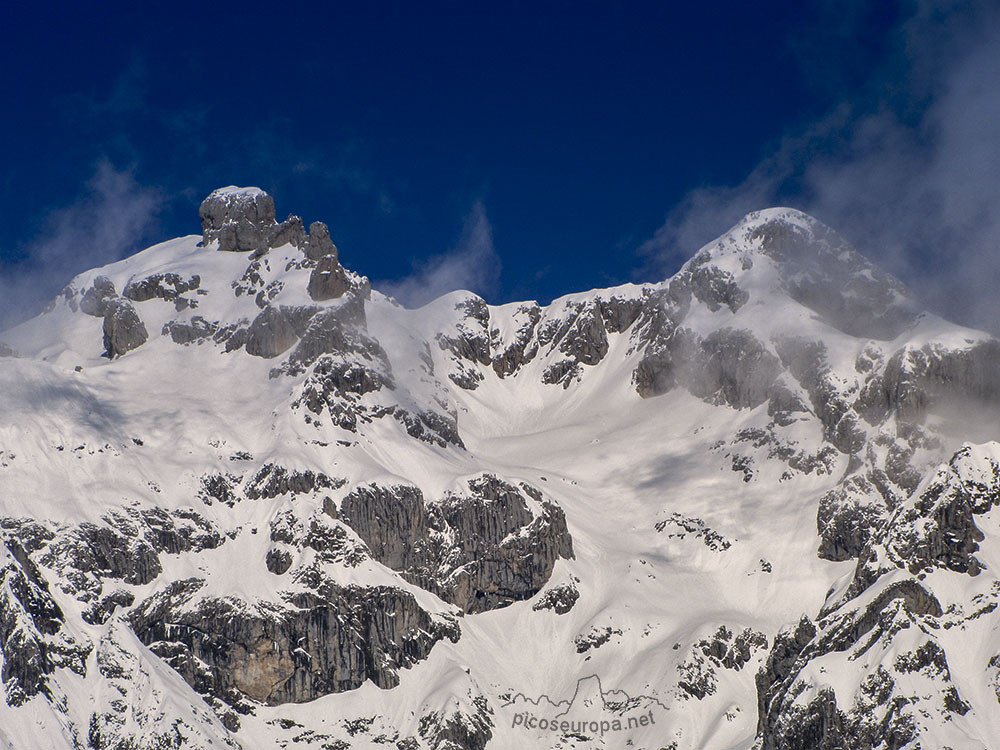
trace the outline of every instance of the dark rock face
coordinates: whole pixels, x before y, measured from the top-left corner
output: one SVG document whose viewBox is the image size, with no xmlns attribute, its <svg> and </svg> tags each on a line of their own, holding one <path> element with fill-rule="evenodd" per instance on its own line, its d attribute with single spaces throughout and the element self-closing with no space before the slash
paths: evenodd
<svg viewBox="0 0 1000 750">
<path fill-rule="evenodd" d="M 422 493 L 418 488 L 404 485 L 385 487 L 373 485 L 356 488 L 344 498 L 339 509 L 340 518 L 364 540 L 375 559 L 396 570 L 406 569 L 422 556 L 418 547 L 425 547 L 428 535 L 427 514 Z"/>
<path fill-rule="evenodd" d="M 182 293 L 199 289 L 200 283 L 200 278 L 197 274 L 186 280 L 176 273 L 153 274 L 153 275 L 137 281 L 133 281 L 126 285 L 122 295 L 132 301 L 141 302 L 157 298 L 169 301 L 176 300 Z"/>
<path fill-rule="evenodd" d="M 346 272 L 338 261 L 336 255 L 326 255 L 318 260 L 317 264 L 310 274 L 307 290 L 311 299 L 318 301 L 332 300 L 340 297 L 352 287 Z"/>
<path fill-rule="evenodd" d="M 288 606 L 258 602 L 252 606 L 234 599 L 211 598 L 194 601 L 202 582 L 193 579 L 175 582 L 134 609 L 129 620 L 139 638 L 178 672 L 195 690 L 232 702 L 240 695 L 271 705 L 308 701 L 327 694 L 355 689 L 368 680 L 385 689 L 398 685 L 397 672 L 425 658 L 436 642 L 445 636 L 456 642 L 460 634 L 454 622 L 435 620 L 418 606 L 410 594 L 392 587 L 340 587 L 320 581 L 315 593 L 302 593 L 289 598 Z"/>
<path fill-rule="evenodd" d="M 58 572 L 61 578 L 60 589 L 85 603 L 100 603 L 95 614 L 122 598 L 119 594 L 106 601 L 101 600 L 105 579 L 118 579 L 128 584 L 143 585 L 156 579 L 162 571 L 159 553 L 173 554 L 217 548 L 226 539 L 213 525 L 193 510 L 176 510 L 170 513 L 161 508 L 131 508 L 110 513 L 98 524 L 88 522 L 60 530 L 40 550 L 40 564 Z"/>
<path fill-rule="evenodd" d="M 767 400 L 771 387 L 781 370 L 778 360 L 750 331 L 723 328 L 707 336 L 701 344 L 702 360 L 699 373 L 688 386 L 694 395 L 711 398 L 736 408 L 754 408 Z"/>
<path fill-rule="evenodd" d="M 724 306 L 735 314 L 749 299 L 749 294 L 739 287 L 731 273 L 710 264 L 708 255 L 700 255 L 693 259 L 686 280 L 682 275 L 682 280 L 686 281 L 694 297 L 714 312 L 719 310 Z"/>
<path fill-rule="evenodd" d="M 642 299 L 624 298 L 613 296 L 607 300 L 599 300 L 600 311 L 607 331 L 613 333 L 622 333 L 629 329 L 639 316 L 645 303 Z"/>
<path fill-rule="evenodd" d="M 425 505 L 421 491 L 413 486 L 382 487 L 375 485 L 357 488 L 345 498 L 340 507 L 340 517 L 367 543 L 375 559 L 403 573 L 404 577 L 472 613 L 494 609 L 535 595 L 549 579 L 557 557 L 572 557 L 572 544 L 561 508 L 544 500 L 538 491 L 525 485 L 520 489 L 488 474 L 469 482 L 470 495 L 449 495 L 439 503 Z M 527 496 L 542 504 L 542 513 L 535 517 L 525 501 Z"/>
<path fill-rule="evenodd" d="M 284 308 L 268 305 L 257 316 L 251 324 L 247 332 L 245 347 L 248 354 L 264 358 L 273 358 L 283 353 L 293 346 L 298 339 L 292 320 Z"/>
<path fill-rule="evenodd" d="M 144 344 L 148 338 L 147 330 L 135 309 L 129 301 L 120 298 L 116 298 L 108 301 L 103 322 L 103 342 L 105 349 L 105 356 L 111 359 L 118 357 Z"/>
<path fill-rule="evenodd" d="M 608 343 L 607 332 L 599 303 L 586 306 L 576 317 L 559 344 L 559 351 L 573 358 L 576 362 L 586 365 L 597 365 L 608 352 Z"/>
<path fill-rule="evenodd" d="M 456 309 L 464 314 L 462 318 L 456 325 L 453 334 L 449 335 L 440 332 L 435 339 L 442 350 L 452 352 L 454 367 L 448 374 L 449 379 L 459 387 L 469 390 L 475 390 L 484 377 L 476 365 L 490 365 L 492 361 L 491 352 L 491 340 L 489 327 L 490 315 L 488 305 L 480 298 L 473 295 L 456 305 Z"/>
<path fill-rule="evenodd" d="M 633 376 L 637 391 L 643 398 L 658 395 L 678 385 L 685 387 L 693 395 L 717 403 L 722 403 L 738 409 L 756 407 L 768 400 L 781 370 L 778 358 L 748 330 L 722 328 L 702 339 L 687 329 L 665 326 L 646 347 L 646 351 Z"/>
<path fill-rule="evenodd" d="M 835 513 L 826 523 L 840 528 L 823 539 L 830 556 L 842 560 L 856 553 L 859 559 L 852 582 L 839 597 L 828 601 L 815 625 L 805 617 L 793 633 L 780 634 L 758 678 L 758 742 L 762 748 L 903 747 L 921 735 L 924 720 L 948 721 L 971 710 L 953 685 L 945 651 L 936 634 L 946 629 L 994 610 L 995 602 L 966 616 L 953 606 L 946 610 L 922 580 L 926 571 L 937 569 L 948 575 L 976 575 L 982 566 L 975 554 L 982 537 L 974 518 L 1000 504 L 1000 462 L 980 447 L 966 445 L 933 475 L 922 491 L 903 500 L 874 532 L 849 514 L 852 493 L 862 497 L 870 491 L 868 478 L 855 477 L 843 487 L 848 498 L 824 498 Z M 812 660 L 841 653 L 850 661 L 873 660 L 851 706 L 838 705 L 833 688 L 815 684 L 815 675 L 799 678 Z M 924 633 L 924 644 L 891 660 L 877 655 L 893 653 L 892 645 L 898 633 Z M 805 703 L 799 697 L 806 689 L 818 689 L 814 698 Z M 860 514 L 867 511 L 863 503 L 854 502 Z"/>
<path fill-rule="evenodd" d="M 871 482 L 865 476 L 859 475 L 850 478 L 839 487 L 828 492 L 821 498 L 817 516 L 817 524 L 821 537 L 819 552 L 821 558 L 839 561 L 855 558 L 860 554 L 871 539 L 874 530 L 883 520 L 887 508 Z M 873 503 L 871 498 L 877 498 Z"/>
<path fill-rule="evenodd" d="M 94 279 L 93 285 L 84 292 L 80 302 L 80 310 L 89 315 L 97 317 L 103 317 L 107 310 L 108 303 L 118 296 L 112 281 L 104 276 L 99 276 Z"/>
<path fill-rule="evenodd" d="M 331 238 L 329 229 L 325 223 L 317 221 L 312 223 L 309 228 L 309 237 L 302 247 L 305 256 L 311 260 L 318 261 L 328 256 L 332 257 L 334 262 L 337 262 L 338 251 Z"/>
<path fill-rule="evenodd" d="M 0 676 L 6 692 L 6 703 L 18 707 L 35 695 L 48 692 L 47 677 L 59 667 L 68 667 L 81 676 L 86 674 L 86 660 L 91 648 L 90 644 L 81 644 L 62 632 L 64 614 L 48 592 L 48 586 L 24 549 L 16 540 L 4 533 L 0 539 L 0 664 Z"/>
</svg>

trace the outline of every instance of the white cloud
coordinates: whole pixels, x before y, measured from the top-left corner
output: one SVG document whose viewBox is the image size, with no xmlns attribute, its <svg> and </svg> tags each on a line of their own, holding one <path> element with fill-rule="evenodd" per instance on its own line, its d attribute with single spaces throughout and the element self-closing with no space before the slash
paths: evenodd
<svg viewBox="0 0 1000 750">
<path fill-rule="evenodd" d="M 491 226 L 482 203 L 477 201 L 465 219 L 463 229 L 459 241 L 454 249 L 415 265 L 413 273 L 409 276 L 399 280 L 375 281 L 374 286 L 381 291 L 395 298 L 405 306 L 412 308 L 420 306 L 444 294 L 461 289 L 472 291 L 482 296 L 495 293 L 498 284 L 501 264 L 494 247 Z"/>
<path fill-rule="evenodd" d="M 120 170 L 105 160 L 99 164 L 81 196 L 73 204 L 55 210 L 48 216 L 40 233 L 26 248 L 26 258 L 22 263 L 6 268 L 0 278 L 0 330 L 36 314 L 45 301 L 52 298 L 76 273 L 114 261 L 143 246 L 157 228 L 157 217 L 165 198 L 159 190 L 138 184 L 129 170 Z"/>
<path fill-rule="evenodd" d="M 874 76 L 867 107 L 847 103 L 814 124 L 787 138 L 738 185 L 708 187 L 691 192 L 668 216 L 667 221 L 642 248 L 658 272 L 667 272 L 748 212 L 770 205 L 794 205 L 821 219 L 852 241 L 869 258 L 906 281 L 930 308 L 960 322 L 1000 332 L 1000 273 L 1000 140 L 996 136 L 1000 115 L 1000 15 L 973 3 L 953 3 L 945 14 L 940 3 L 922 2 L 911 5 L 911 13 L 895 32 L 893 48 L 897 51 Z"/>
</svg>

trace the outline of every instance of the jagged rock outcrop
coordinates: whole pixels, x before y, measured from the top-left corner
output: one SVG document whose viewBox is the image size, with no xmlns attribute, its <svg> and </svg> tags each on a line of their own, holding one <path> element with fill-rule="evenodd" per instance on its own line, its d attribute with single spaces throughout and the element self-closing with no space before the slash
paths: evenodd
<svg viewBox="0 0 1000 750">
<path fill-rule="evenodd" d="M 301 247 L 306 257 L 311 260 L 319 261 L 326 257 L 332 257 L 334 262 L 337 262 L 338 251 L 331 238 L 329 229 L 325 223 L 318 221 L 310 223 L 308 239 Z"/>
<path fill-rule="evenodd" d="M 38 693 L 49 693 L 48 678 L 57 668 L 66 667 L 80 675 L 86 674 L 86 660 L 91 648 L 90 643 L 82 643 L 67 635 L 63 629 L 64 614 L 49 592 L 48 585 L 20 543 L 5 532 L 0 537 L 0 678 L 4 686 L 6 701 L 9 705 L 20 706 Z"/>
<path fill-rule="evenodd" d="M 316 592 L 291 595 L 286 604 L 262 602 L 251 604 L 232 598 L 197 598 L 203 582 L 193 579 L 175 582 L 137 606 L 130 615 L 130 625 L 141 640 L 176 670 L 199 692 L 233 703 L 242 696 L 271 705 L 312 700 L 324 695 L 354 689 L 369 679 L 384 689 L 398 684 L 398 671 L 424 659 L 436 642 L 446 637 L 456 642 L 460 634 L 456 622 L 434 618 L 419 607 L 411 594 L 393 587 L 339 587 L 327 581 L 318 581 Z"/>
<path fill-rule="evenodd" d="M 257 316 L 250 325 L 246 335 L 245 350 L 249 354 L 267 359 L 276 357 L 288 350 L 295 344 L 298 338 L 292 319 L 284 307 L 267 305 Z"/>
<path fill-rule="evenodd" d="M 142 302 L 157 298 L 168 301 L 174 301 L 182 294 L 189 291 L 197 290 L 200 285 L 200 277 L 196 274 L 186 280 L 177 273 L 159 273 L 128 283 L 122 292 L 122 296 L 136 302 Z"/>
<path fill-rule="evenodd" d="M 499 336 L 499 331 L 491 338 L 495 341 L 492 348 L 495 353 L 492 358 L 492 367 L 499 377 L 509 376 L 517 372 L 523 365 L 532 360 L 539 350 L 535 336 L 535 330 L 541 318 L 541 309 L 536 305 L 521 305 L 515 312 L 513 318 L 517 325 L 511 341 L 501 350 L 502 342 Z"/>
<path fill-rule="evenodd" d="M 560 615 L 568 613 L 576 603 L 579 598 L 579 591 L 573 583 L 564 583 L 546 590 L 539 598 L 532 607 L 533 611 L 551 610 Z"/>
<path fill-rule="evenodd" d="M 202 222 L 204 246 L 217 241 L 219 251 L 252 252 L 256 255 L 264 254 L 270 249 L 289 244 L 306 252 L 308 258 L 315 260 L 324 255 L 337 253 L 329 238 L 329 231 L 322 222 L 314 222 L 309 229 L 317 235 L 314 239 L 306 232 L 301 218 L 291 214 L 283 222 L 277 223 L 273 198 L 260 188 L 230 186 L 215 190 L 202 202 L 199 212 Z"/>
<path fill-rule="evenodd" d="M 433 750 L 484 750 L 493 736 L 493 710 L 484 696 L 480 695 L 470 696 L 469 706 L 464 710 L 458 708 L 450 713 L 446 711 L 431 712 L 420 717 L 419 734 Z"/>
<path fill-rule="evenodd" d="M 148 333 L 142 321 L 131 302 L 120 298 L 109 299 L 106 306 L 103 323 L 103 343 L 105 350 L 104 354 L 111 360 L 143 345 L 148 339 Z"/>
<path fill-rule="evenodd" d="M 762 749 L 832 747 L 902 747 L 920 736 L 930 721 L 946 728 L 955 716 L 964 716 L 971 708 L 955 687 L 938 633 L 996 610 L 997 602 L 983 604 L 984 594 L 978 594 L 979 609 L 967 614 L 955 603 L 946 608 L 922 580 L 929 570 L 940 569 L 948 575 L 977 575 L 982 565 L 975 555 L 983 535 L 975 524 L 975 515 L 987 512 L 1000 503 L 1000 465 L 995 446 L 965 446 L 900 505 L 875 534 L 844 534 L 863 546 L 852 582 L 839 595 L 831 596 L 815 624 L 805 617 L 793 633 L 780 634 L 757 681 L 759 703 L 758 746 Z M 838 654 L 854 662 L 865 656 L 865 669 L 852 705 L 838 704 L 838 696 L 811 667 L 816 660 Z M 860 479 L 849 488 L 867 490 Z"/>
<path fill-rule="evenodd" d="M 261 467 L 247 482 L 244 489 L 245 496 L 250 500 L 269 499 L 288 494 L 306 494 L 325 489 L 335 489 L 344 485 L 345 481 L 340 479 L 332 479 L 322 472 L 315 472 L 311 470 L 295 471 L 269 462 Z"/>
<path fill-rule="evenodd" d="M 127 584 L 144 585 L 156 579 L 163 570 L 159 553 L 177 554 L 217 548 L 226 538 L 215 526 L 193 510 L 181 509 L 169 512 L 161 508 L 144 508 L 130 507 L 108 513 L 100 523 L 87 522 L 61 529 L 54 533 L 46 529 L 46 538 L 38 543 L 39 562 L 47 568 L 58 572 L 60 589 L 82 602 L 94 605 L 94 618 L 114 610 L 114 604 L 123 602 L 128 598 L 114 592 L 112 599 L 102 599 L 106 579 L 117 579 Z"/>
<path fill-rule="evenodd" d="M 929 410 L 935 408 L 979 408 L 983 405 L 1000 402 L 1000 343 L 996 340 L 984 340 L 956 350 L 927 344 L 919 348 L 905 347 L 892 354 L 886 363 L 882 373 L 869 379 L 859 399 L 859 405 L 870 421 L 877 421 L 894 412 L 900 419 L 911 422 L 921 422 Z"/>
<path fill-rule="evenodd" d="M 310 275 L 307 290 L 311 299 L 318 301 L 325 301 L 335 299 L 340 297 L 351 288 L 351 282 L 346 272 L 338 261 L 336 254 L 321 256 Z"/>
<path fill-rule="evenodd" d="M 272 197 L 258 188 L 239 188 L 230 186 L 214 190 L 202 203 L 199 210 L 205 245 L 218 241 L 218 250 L 241 252 L 255 251 L 268 248 L 269 233 L 276 224 L 274 202 Z"/>
<path fill-rule="evenodd" d="M 176 320 L 170 321 L 164 325 L 161 331 L 162 335 L 169 335 L 176 344 L 185 345 L 196 342 L 202 342 L 214 336 L 219 329 L 218 322 L 209 321 L 201 316 L 196 315 L 186 322 Z"/>
<path fill-rule="evenodd" d="M 79 304 L 80 311 L 96 317 L 103 317 L 107 311 L 108 303 L 118 296 L 113 282 L 105 276 L 96 276 L 91 287 L 86 289 Z"/>
<path fill-rule="evenodd" d="M 426 504 L 422 492 L 416 487 L 402 485 L 391 487 L 373 485 L 358 487 L 345 497 L 339 509 L 340 518 L 367 543 L 375 559 L 400 572 L 408 579 L 470 612 L 482 612 L 532 597 L 548 581 L 557 558 L 573 556 L 571 540 L 562 510 L 529 485 L 517 487 L 489 474 L 468 481 L 469 494 L 450 494 L 439 502 Z M 528 498 L 537 506 L 533 512 L 528 506 Z"/>
<path fill-rule="evenodd" d="M 800 212 L 788 209 L 773 209 L 749 214 L 744 221 L 750 227 L 746 239 L 759 244 L 761 253 L 777 262 L 782 281 L 793 299 L 818 313 L 824 321 L 852 336 L 891 340 L 916 321 L 916 311 L 908 292 L 903 284 L 868 261 L 838 234 L 820 222 Z"/>
</svg>

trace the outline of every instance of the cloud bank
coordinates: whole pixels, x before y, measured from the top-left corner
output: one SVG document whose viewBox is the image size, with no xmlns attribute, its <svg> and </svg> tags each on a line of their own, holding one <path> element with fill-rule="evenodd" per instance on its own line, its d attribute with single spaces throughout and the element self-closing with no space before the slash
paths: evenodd
<svg viewBox="0 0 1000 750">
<path fill-rule="evenodd" d="M 115 261 L 145 246 L 157 228 L 157 216 L 166 201 L 158 189 L 139 185 L 130 171 L 118 169 L 108 162 L 101 162 L 79 198 L 73 204 L 57 209 L 49 215 L 41 232 L 25 249 L 25 260 L 17 265 L 5 267 L 0 275 L 0 331 L 35 315 L 76 273 Z"/>
<path fill-rule="evenodd" d="M 482 296 L 494 294 L 498 285 L 501 265 L 499 257 L 494 248 L 492 228 L 482 203 L 477 201 L 465 219 L 461 236 L 455 248 L 448 252 L 414 264 L 414 272 L 409 276 L 398 280 L 374 281 L 375 288 L 393 297 L 406 307 L 413 308 L 421 306 L 444 294 L 461 289 L 472 291 Z"/>
<path fill-rule="evenodd" d="M 919 2 L 906 5 L 909 12 L 894 32 L 889 52 L 859 99 L 844 103 L 824 118 L 788 136 L 738 185 L 705 187 L 692 192 L 668 214 L 665 224 L 640 248 L 656 273 L 670 273 L 699 247 L 725 231 L 749 211 L 773 205 L 791 205 L 812 214 L 846 236 L 864 255 L 905 281 L 928 308 L 958 322 L 1000 333 L 1000 137 L 1000 15 L 990 4 Z"/>
</svg>

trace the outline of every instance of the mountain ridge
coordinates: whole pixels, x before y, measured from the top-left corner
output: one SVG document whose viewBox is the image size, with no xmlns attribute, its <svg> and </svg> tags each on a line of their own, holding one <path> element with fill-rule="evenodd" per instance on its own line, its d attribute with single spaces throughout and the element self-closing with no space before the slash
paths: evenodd
<svg viewBox="0 0 1000 750">
<path fill-rule="evenodd" d="M 175 239 L 75 278 L 45 314 L 2 335 L 20 357 L 0 359 L 6 425 L 0 435 L 0 484 L 8 591 L 0 602 L 0 643 L 8 705 L 0 709 L 13 747 L 28 746 L 31 725 L 71 746 L 273 747 L 298 740 L 315 747 L 595 747 L 605 740 L 532 734 L 499 721 L 503 695 L 569 695 L 584 672 L 668 707 L 663 722 L 627 738 L 654 747 L 914 747 L 920 741 L 978 748 L 999 741 L 989 719 L 1000 641 L 990 628 L 998 594 L 995 504 L 999 503 L 1000 344 L 990 336 L 915 311 L 909 293 L 818 221 L 787 208 L 755 212 L 694 254 L 670 280 L 566 295 L 543 307 L 530 301 L 491 306 L 473 293 L 457 292 L 408 310 L 341 265 L 326 225 L 278 220 L 266 192 L 229 188 L 209 195 L 202 207 L 203 234 Z M 136 702 L 124 674 L 141 674 L 155 699 Z M 973 632 L 983 646 L 968 656 L 958 633 Z"/>
</svg>

